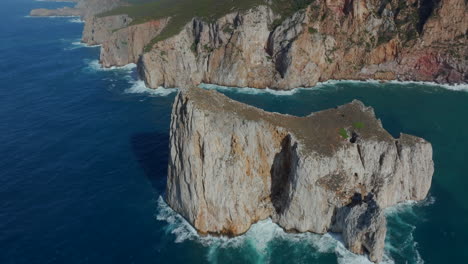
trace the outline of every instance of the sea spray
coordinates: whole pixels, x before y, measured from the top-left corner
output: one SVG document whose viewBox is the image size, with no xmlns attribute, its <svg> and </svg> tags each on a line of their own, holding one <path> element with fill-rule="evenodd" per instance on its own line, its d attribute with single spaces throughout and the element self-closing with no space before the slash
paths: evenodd
<svg viewBox="0 0 468 264">
<path fill-rule="evenodd" d="M 157 201 L 157 220 L 166 222 L 165 230 L 166 234 L 174 236 L 174 243 L 182 243 L 188 241 L 193 241 L 202 245 L 207 248 L 207 260 L 211 263 L 218 263 L 218 258 L 225 249 L 248 251 L 251 256 L 255 258 L 255 263 L 269 263 L 272 251 L 275 243 L 286 243 L 292 248 L 300 250 L 296 253 L 300 255 L 306 254 L 318 258 L 325 253 L 334 253 L 338 259 L 338 263 L 349 264 L 357 263 L 362 264 L 370 264 L 371 263 L 366 256 L 358 255 L 348 251 L 338 235 L 328 233 L 324 235 L 309 233 L 287 233 L 270 219 L 263 220 L 253 225 L 248 232 L 243 235 L 232 238 L 221 236 L 200 236 L 194 228 L 182 217 L 168 206 L 162 197 L 159 197 Z M 395 263 L 387 252 L 382 263 Z"/>
<path fill-rule="evenodd" d="M 276 96 L 287 96 L 292 95 L 296 93 L 300 90 L 303 89 L 307 89 L 305 88 L 297 88 L 289 90 L 276 90 L 268 88 L 263 89 L 244 87 L 241 88 L 237 87 L 233 87 L 221 86 L 213 84 L 208 84 L 203 83 L 199 87 L 210 90 L 216 90 L 221 92 L 230 91 L 234 91 L 239 93 L 255 95 L 258 94 L 270 94 Z"/>
<path fill-rule="evenodd" d="M 336 88 L 337 84 L 344 88 L 353 88 L 352 84 L 360 84 L 373 85 L 381 87 L 382 85 L 389 84 L 396 85 L 409 88 L 410 87 L 420 88 L 424 87 L 424 89 L 433 88 L 441 88 L 456 91 L 468 91 L 468 84 L 442 84 L 431 82 L 405 81 L 386 81 L 384 82 L 376 80 L 367 80 L 363 81 L 357 80 L 329 80 L 327 81 L 318 83 L 312 87 L 300 87 L 288 90 L 277 90 L 269 88 L 262 89 L 245 87 L 231 87 L 212 84 L 206 84 L 204 83 L 200 85 L 201 88 L 223 92 L 233 92 L 252 95 L 261 94 L 270 94 L 276 96 L 290 96 L 302 91 L 308 91 L 331 88 Z"/>
<path fill-rule="evenodd" d="M 85 60 L 85 63 L 87 63 L 87 69 L 89 70 L 98 72 L 99 71 L 114 71 L 114 70 L 130 72 L 136 69 L 136 64 L 132 63 L 122 66 L 114 66 L 106 68 L 107 67 L 102 67 L 102 66 L 99 62 L 99 60 Z"/>
<path fill-rule="evenodd" d="M 126 92 L 124 93 L 135 94 L 147 94 L 151 96 L 167 96 L 177 91 L 179 89 L 175 88 L 167 88 L 159 87 L 155 89 L 147 88 L 144 81 L 140 80 L 132 80 L 131 82 L 132 86 L 124 91 Z"/>
</svg>

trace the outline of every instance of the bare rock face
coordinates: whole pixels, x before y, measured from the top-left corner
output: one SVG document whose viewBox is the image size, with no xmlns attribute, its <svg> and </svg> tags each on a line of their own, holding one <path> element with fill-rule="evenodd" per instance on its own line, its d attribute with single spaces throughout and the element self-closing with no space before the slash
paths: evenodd
<svg viewBox="0 0 468 264">
<path fill-rule="evenodd" d="M 100 18 L 95 16 L 91 16 L 87 18 L 83 32 L 82 38 L 82 42 L 91 45 L 101 45 L 108 40 L 110 40 L 114 32 L 126 27 L 131 23 L 131 19 L 125 15 L 119 16 L 112 16 Z"/>
<path fill-rule="evenodd" d="M 213 24 L 207 23 L 200 19 L 195 18 L 188 24 L 183 29 L 178 35 L 155 44 L 150 52 L 144 54 L 139 64 L 141 74 L 149 87 L 186 87 L 198 84 L 202 82 L 222 84 L 228 86 L 246 86 L 258 88 L 263 88 L 272 85 L 272 78 L 275 74 L 274 63 L 265 51 L 270 32 L 268 28 L 275 18 L 273 12 L 265 6 L 261 6 L 244 13 L 233 13 L 223 17 Z"/>
<path fill-rule="evenodd" d="M 170 19 L 160 19 L 162 20 L 151 21 L 141 24 L 121 27 L 110 32 L 110 34 L 102 43 L 100 58 L 103 67 L 122 66 L 131 63 L 136 63 L 143 52 L 147 44 L 151 42 L 153 38 L 160 34 Z M 124 24 L 132 20 L 123 16 Z"/>
<path fill-rule="evenodd" d="M 166 197 L 169 205 L 183 216 L 202 234 L 239 235 L 247 231 L 253 223 L 269 217 L 287 231 L 323 233 L 330 231 L 341 232 L 347 247 L 352 251 L 359 254 L 367 253 L 372 261 L 378 262 L 382 257 L 386 226 L 382 209 L 407 200 L 420 200 L 425 198 L 430 188 L 433 171 L 432 148 L 430 143 L 420 138 L 403 134 L 396 140 L 386 131 L 375 117 L 373 110 L 358 101 L 336 108 L 315 113 L 305 117 L 298 117 L 267 112 L 232 100 L 214 91 L 193 88 L 182 90 L 176 98 L 173 108 L 170 133 L 170 157 Z"/>
<path fill-rule="evenodd" d="M 351 204 L 348 205 L 337 210 L 331 229 L 334 232 L 341 232 L 346 246 L 350 251 L 361 254 L 368 254 L 371 261 L 376 262 L 381 261 L 384 245 L 384 240 L 386 232 L 386 220 L 383 212 L 377 203 L 373 198 L 373 194 L 369 193 L 363 200 L 362 195 L 357 193 L 353 196 Z"/>
<path fill-rule="evenodd" d="M 31 16 L 43 17 L 58 16 L 82 16 L 83 13 L 81 9 L 75 8 L 63 7 L 65 8 L 51 9 L 46 9 L 42 8 L 31 10 L 30 15 Z"/>
<path fill-rule="evenodd" d="M 317 82 L 332 79 L 358 79 L 433 81 L 441 83 L 468 83 L 468 56 L 466 28 L 468 28 L 468 6 L 465 0 L 424 1 L 420 0 L 404 1 L 363 0 L 339 1 L 314 1 L 307 9 L 297 12 L 277 26 L 278 16 L 267 6 L 259 6 L 248 11 L 229 14 L 211 24 L 195 17 L 178 35 L 155 44 L 150 52 L 143 54 L 139 67 L 142 77 L 150 87 L 185 87 L 203 82 L 228 86 L 285 89 L 314 86 Z"/>
<path fill-rule="evenodd" d="M 77 7 L 52 10 L 33 10 L 30 15 L 80 15 L 86 21 L 82 41 L 90 45 L 102 45 L 100 60 L 104 67 L 119 66 L 137 62 L 140 75 L 149 87 L 187 87 L 204 83 L 241 87 L 288 89 L 299 87 L 310 87 L 321 81 L 336 79 L 367 80 L 365 79 L 428 81 L 443 83 L 468 83 L 467 45 L 468 6 L 465 0 L 315 0 L 307 7 L 286 18 L 282 18 L 271 9 L 269 2 L 245 11 L 227 14 L 216 21 L 208 22 L 201 18 L 194 18 L 177 34 L 167 39 L 154 41 L 170 21 L 170 17 L 138 24 L 133 23 L 128 15 L 107 16 L 101 17 L 100 13 L 128 3 L 118 0 L 77 0 Z"/>
</svg>

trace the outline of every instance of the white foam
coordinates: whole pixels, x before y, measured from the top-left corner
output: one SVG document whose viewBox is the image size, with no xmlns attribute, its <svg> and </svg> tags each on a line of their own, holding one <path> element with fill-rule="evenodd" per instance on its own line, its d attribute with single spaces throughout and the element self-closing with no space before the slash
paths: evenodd
<svg viewBox="0 0 468 264">
<path fill-rule="evenodd" d="M 389 83 L 398 84 L 412 84 L 429 86 L 440 87 L 451 90 L 456 91 L 468 91 L 468 84 L 441 84 L 433 82 L 428 82 L 408 81 L 398 81 L 392 80 L 394 81 L 388 81 Z"/>
<path fill-rule="evenodd" d="M 136 67 L 136 64 L 132 63 L 128 64 L 124 66 L 113 66 L 108 68 L 102 67 L 98 60 L 92 60 L 88 62 L 88 66 L 87 68 L 94 71 L 114 71 L 116 70 L 121 71 L 125 71 L 129 72 L 133 71 Z"/>
<path fill-rule="evenodd" d="M 297 244 L 297 246 L 311 246 L 319 253 L 335 253 L 338 259 L 338 263 L 354 264 L 371 264 L 367 257 L 355 254 L 346 249 L 339 236 L 332 234 L 321 235 L 309 233 L 293 234 L 287 233 L 281 228 L 269 219 L 261 221 L 253 225 L 248 232 L 243 235 L 232 238 L 208 236 L 199 236 L 194 228 L 183 218 L 169 207 L 161 197 L 157 200 L 158 212 L 156 218 L 161 221 L 165 221 L 168 225 L 164 228 L 167 234 L 171 234 L 175 236 L 175 243 L 181 243 L 185 241 L 194 241 L 208 248 L 207 258 L 209 262 L 216 263 L 217 252 L 219 248 L 236 248 L 248 245 L 256 251 L 259 259 L 258 263 L 267 263 L 269 255 L 268 248 L 270 243 L 274 240 L 282 240 Z M 395 262 L 385 253 L 383 263 L 391 264 Z M 312 255 L 314 251 L 309 251 Z"/>
<path fill-rule="evenodd" d="M 146 86 L 143 80 L 132 81 L 133 85 L 131 87 L 125 90 L 125 93 L 142 94 L 148 94 L 154 96 L 167 96 L 177 91 L 179 89 L 173 88 L 167 88 L 159 87 L 156 89 L 151 89 L 146 87 Z"/>
<path fill-rule="evenodd" d="M 431 196 L 427 196 L 424 200 L 420 201 L 415 201 L 411 200 L 403 202 L 391 207 L 386 208 L 385 211 L 386 216 L 390 216 L 405 212 L 412 214 L 415 214 L 413 210 L 415 206 L 428 206 L 434 204 L 436 201 L 435 197 Z"/>
<path fill-rule="evenodd" d="M 85 23 L 83 22 L 85 21 L 80 18 L 71 18 L 73 19 L 69 19 L 68 22 L 73 23 Z"/>
<path fill-rule="evenodd" d="M 204 89 L 222 91 L 228 91 L 246 94 L 250 94 L 254 95 L 259 94 L 269 94 L 277 96 L 289 96 L 294 94 L 300 90 L 302 89 L 306 89 L 306 88 L 296 88 L 289 90 L 276 90 L 268 88 L 262 89 L 253 88 L 245 87 L 240 88 L 238 87 L 232 87 L 222 86 L 211 84 L 201 84 L 200 87 Z M 311 89 L 312 88 L 308 88 L 307 89 Z"/>
<path fill-rule="evenodd" d="M 67 16 L 33 16 L 27 15 L 23 17 L 28 18 L 82 18 L 79 16 L 75 16 L 71 15 Z"/>
<path fill-rule="evenodd" d="M 383 84 L 388 83 L 392 84 L 403 85 L 402 86 L 411 84 L 412 85 L 439 87 L 455 91 L 468 91 L 468 84 L 442 84 L 433 82 L 411 81 L 401 81 L 395 80 L 385 81 L 369 79 L 370 80 L 331 80 L 317 83 L 316 87 L 319 86 L 323 86 L 339 84 L 343 83 L 366 84 Z"/>
<path fill-rule="evenodd" d="M 231 87 L 223 86 L 212 84 L 201 84 L 200 87 L 206 89 L 212 90 L 236 92 L 239 93 L 256 95 L 257 94 L 269 94 L 279 96 L 288 96 L 296 94 L 299 90 L 314 90 L 326 88 L 338 84 L 372 84 L 379 85 L 387 83 L 395 84 L 403 86 L 411 84 L 412 85 L 439 87 L 455 91 L 468 91 L 468 84 L 441 84 L 433 82 L 402 81 L 383 81 L 370 79 L 368 80 L 330 80 L 323 82 L 319 82 L 313 87 L 300 87 L 289 90 L 276 90 L 268 88 L 262 89 L 253 88 L 245 87 L 240 88 L 238 87 Z"/>
<path fill-rule="evenodd" d="M 73 50 L 81 48 L 96 48 L 102 46 L 100 45 L 89 45 L 78 40 L 79 41 L 74 41 L 71 43 L 71 47 L 68 47 L 63 50 Z"/>
</svg>

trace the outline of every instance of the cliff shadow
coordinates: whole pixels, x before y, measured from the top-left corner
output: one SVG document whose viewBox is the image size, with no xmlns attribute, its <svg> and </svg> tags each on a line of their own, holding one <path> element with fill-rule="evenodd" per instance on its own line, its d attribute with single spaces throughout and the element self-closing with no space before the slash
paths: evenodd
<svg viewBox="0 0 468 264">
<path fill-rule="evenodd" d="M 297 142 L 292 145 L 292 140 L 290 135 L 288 135 L 281 141 L 281 151 L 275 155 L 273 163 L 270 171 L 271 175 L 271 194 L 270 198 L 277 214 L 281 215 L 290 204 L 292 196 L 292 190 L 291 186 L 298 162 L 297 149 Z"/>
<path fill-rule="evenodd" d="M 169 150 L 168 146 L 169 142 L 169 133 L 153 132 L 149 132 L 147 133 L 139 133 L 131 136 L 131 145 L 132 151 L 150 183 L 155 190 L 159 192 L 164 192 L 165 188 L 167 173 L 167 169 Z"/>
</svg>

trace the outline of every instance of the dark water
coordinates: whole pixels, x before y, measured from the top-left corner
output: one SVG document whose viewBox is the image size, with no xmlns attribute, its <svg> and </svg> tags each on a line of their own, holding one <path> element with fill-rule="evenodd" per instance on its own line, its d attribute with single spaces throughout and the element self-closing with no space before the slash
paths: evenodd
<svg viewBox="0 0 468 264">
<path fill-rule="evenodd" d="M 97 68 L 98 48 L 85 48 L 78 45 L 83 24 L 73 22 L 73 18 L 25 18 L 31 8 L 64 6 L 68 4 L 37 2 L 30 0 L 2 0 L 0 11 L 0 263 L 287 263 L 293 260 L 298 263 L 363 263 L 366 259 L 349 253 L 331 236 L 285 234 L 268 220 L 257 224 L 246 235 L 232 240 L 197 237 L 191 228 L 169 209 L 160 198 L 165 188 L 170 110 L 174 94 L 165 95 L 160 92 L 146 93 L 131 67 L 104 71 Z M 220 89 L 231 97 L 273 111 L 301 115 L 342 104 L 356 98 L 374 107 L 385 127 L 396 137 L 401 131 L 424 137 L 433 143 L 436 170 L 429 199 L 419 204 L 405 204 L 388 211 L 389 230 L 386 246 L 386 263 L 463 263 L 468 257 L 467 244 L 468 228 L 468 92 L 450 90 L 442 87 L 410 84 L 332 83 L 310 90 L 299 90 L 288 95 Z"/>
</svg>

